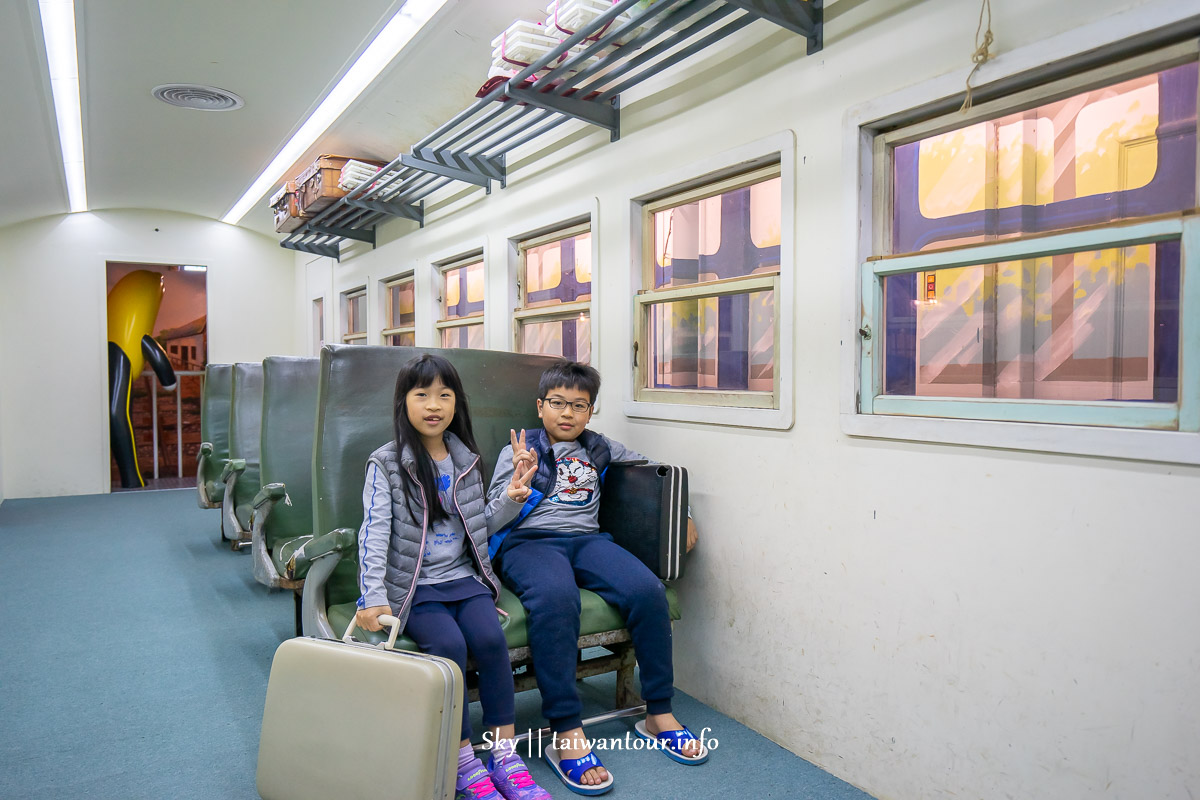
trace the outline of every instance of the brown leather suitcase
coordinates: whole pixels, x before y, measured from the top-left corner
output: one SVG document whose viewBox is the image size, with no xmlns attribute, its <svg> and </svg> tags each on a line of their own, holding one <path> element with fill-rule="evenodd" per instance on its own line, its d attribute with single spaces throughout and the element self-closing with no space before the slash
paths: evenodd
<svg viewBox="0 0 1200 800">
<path fill-rule="evenodd" d="M 256 785 L 263 800 L 376 800 L 381 797 L 409 800 L 449 800 L 454 796 L 463 699 L 463 675 L 453 661 L 435 656 L 389 649 L 395 638 L 394 630 L 389 643 L 375 646 L 353 641 L 300 637 L 283 642 L 275 653 L 270 674 L 262 724 Z"/>
</svg>

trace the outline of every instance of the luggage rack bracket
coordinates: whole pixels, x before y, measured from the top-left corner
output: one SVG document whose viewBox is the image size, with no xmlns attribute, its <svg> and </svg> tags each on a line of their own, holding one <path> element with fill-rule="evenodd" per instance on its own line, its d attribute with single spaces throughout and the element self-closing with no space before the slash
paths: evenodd
<svg viewBox="0 0 1200 800">
<path fill-rule="evenodd" d="M 328 226 L 309 223 L 308 230 L 313 233 L 369 243 L 374 250 L 376 243 L 375 226 L 368 229 L 355 229 L 333 226 Z"/>
<path fill-rule="evenodd" d="M 281 242 L 281 246 L 288 249 L 331 258 L 340 261 L 340 247 L 336 244 L 319 244 L 290 240 L 285 240 Z"/>
<path fill-rule="evenodd" d="M 811 55 L 823 49 L 823 0 L 811 0 L 807 2 L 781 2 L 781 0 L 724 0 L 729 5 L 737 7 L 805 37 L 808 42 L 807 54 Z"/>
<path fill-rule="evenodd" d="M 401 165 L 413 169 L 483 187 L 486 193 L 491 194 L 491 180 L 499 180 L 503 189 L 506 185 L 506 170 L 505 159 L 503 155 L 496 157 L 476 156 L 468 153 L 422 148 L 421 150 L 401 155 L 400 161 Z"/>
<path fill-rule="evenodd" d="M 355 198 L 351 199 L 347 198 L 346 202 L 349 206 L 406 219 L 417 222 L 420 227 L 424 228 L 424 203 L 414 204 L 399 203 L 377 200 L 366 200 Z"/>
<path fill-rule="evenodd" d="M 595 101 L 534 90 L 529 88 L 513 86 L 511 82 L 505 89 L 505 94 L 511 101 L 515 101 L 561 114 L 604 128 L 610 132 L 610 142 L 617 142 L 620 137 L 619 95 L 608 101 Z"/>
</svg>

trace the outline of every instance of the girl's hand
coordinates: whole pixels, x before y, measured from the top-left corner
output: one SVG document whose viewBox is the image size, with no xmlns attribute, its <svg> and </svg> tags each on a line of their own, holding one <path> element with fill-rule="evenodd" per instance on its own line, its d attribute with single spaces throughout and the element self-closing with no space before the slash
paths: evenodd
<svg viewBox="0 0 1200 800">
<path fill-rule="evenodd" d="M 382 615 L 392 615 L 392 610 L 388 605 L 367 608 L 358 610 L 355 617 L 354 624 L 363 629 L 369 631 L 380 631 L 383 627 L 377 618 Z"/>
<path fill-rule="evenodd" d="M 527 449 L 526 440 L 526 433 L 524 429 L 521 430 L 519 436 L 515 430 L 510 429 L 510 443 L 513 451 L 512 460 L 515 472 L 518 471 L 523 463 L 536 463 L 534 453 Z"/>
<path fill-rule="evenodd" d="M 529 460 L 522 460 L 520 464 L 515 463 L 513 475 L 507 488 L 508 497 L 514 501 L 523 503 L 529 496 L 531 492 L 529 485 L 530 481 L 537 471 L 537 461 L 536 454 L 526 451 L 530 456 Z"/>
</svg>

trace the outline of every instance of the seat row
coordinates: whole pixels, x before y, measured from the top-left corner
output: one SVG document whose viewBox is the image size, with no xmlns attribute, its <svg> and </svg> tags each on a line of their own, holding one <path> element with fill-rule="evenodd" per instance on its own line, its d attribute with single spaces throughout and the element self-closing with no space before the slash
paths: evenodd
<svg viewBox="0 0 1200 800">
<path fill-rule="evenodd" d="M 539 427 L 535 406 L 540 375 L 553 358 L 482 350 L 328 345 L 317 358 L 269 357 L 260 364 L 209 365 L 206 371 L 197 488 L 201 508 L 221 508 L 221 535 L 236 552 L 249 547 L 254 578 L 266 587 L 296 592 L 297 635 L 331 638 L 343 635 L 354 615 L 359 595 L 357 533 L 363 518 L 362 491 L 368 454 L 393 437 L 392 403 L 396 375 L 404 364 L 421 353 L 436 352 L 453 363 L 468 395 L 486 485 L 512 429 Z M 581 590 L 580 649 L 603 647 L 602 654 L 581 659 L 577 677 L 617 671 L 617 708 L 632 713 L 638 708 L 632 647 L 620 613 L 593 592 Z M 535 687 L 523 610 L 519 600 L 505 587 L 498 602 L 518 691 Z M 680 618 L 676 591 L 667 585 L 672 620 Z M 357 630 L 358 639 L 382 643 L 385 634 Z M 415 651 L 416 643 L 402 636 L 396 646 Z M 628 546 L 635 553 L 646 548 L 644 540 Z M 623 531 L 612 530 L 619 544 Z"/>
</svg>

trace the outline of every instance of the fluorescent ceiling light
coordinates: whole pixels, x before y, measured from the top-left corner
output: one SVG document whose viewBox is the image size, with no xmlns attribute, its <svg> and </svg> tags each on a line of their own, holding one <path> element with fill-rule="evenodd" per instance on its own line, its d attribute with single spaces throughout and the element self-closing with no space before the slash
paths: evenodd
<svg viewBox="0 0 1200 800">
<path fill-rule="evenodd" d="M 283 176 L 283 172 L 305 153 L 328 128 L 412 39 L 448 0 L 408 0 L 387 24 L 297 132 L 222 219 L 226 223 L 237 224 L 245 215 Z"/>
<path fill-rule="evenodd" d="M 195 272 L 206 272 L 206 266 L 186 265 L 182 265 L 180 269 L 184 271 Z"/>
<path fill-rule="evenodd" d="M 39 0 L 40 14 L 47 55 L 51 85 L 65 174 L 70 212 L 87 211 L 87 205 L 79 89 L 75 20 L 73 0 Z"/>
</svg>

